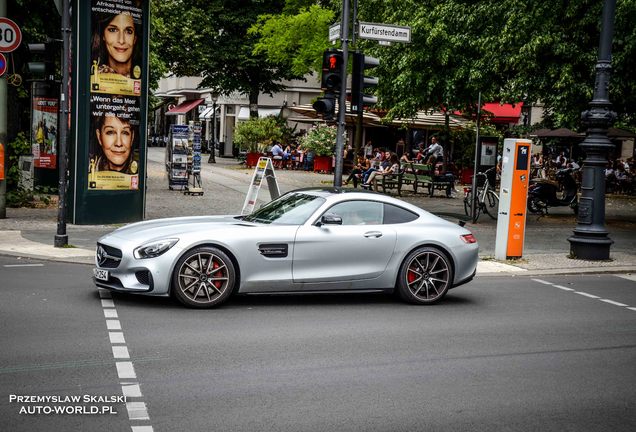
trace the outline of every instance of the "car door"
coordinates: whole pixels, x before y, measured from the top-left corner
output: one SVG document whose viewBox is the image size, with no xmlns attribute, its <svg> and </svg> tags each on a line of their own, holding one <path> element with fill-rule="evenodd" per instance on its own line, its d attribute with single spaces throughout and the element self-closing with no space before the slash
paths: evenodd
<svg viewBox="0 0 636 432">
<path fill-rule="evenodd" d="M 389 225 L 383 225 L 383 203 L 369 200 L 352 200 L 336 204 L 324 212 L 342 217 L 342 225 L 326 224 L 305 224 L 297 230 L 293 255 L 292 271 L 294 283 L 313 283 L 362 280 L 377 278 L 384 272 L 393 253 L 397 238 L 395 229 Z"/>
</svg>

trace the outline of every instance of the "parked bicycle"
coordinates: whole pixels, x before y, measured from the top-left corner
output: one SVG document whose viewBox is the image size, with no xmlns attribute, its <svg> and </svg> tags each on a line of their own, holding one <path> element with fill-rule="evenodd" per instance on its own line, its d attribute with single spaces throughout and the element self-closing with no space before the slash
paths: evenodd
<svg viewBox="0 0 636 432">
<path fill-rule="evenodd" d="M 477 194 L 473 195 L 472 186 L 464 187 L 464 207 L 466 215 L 474 222 L 476 222 L 482 211 L 487 214 L 493 219 L 497 219 L 498 215 L 499 202 L 499 198 L 492 185 L 489 180 L 489 174 L 494 174 L 495 166 L 483 172 L 477 173 L 476 176 Z M 475 213 L 474 218 L 472 213 L 473 207 L 473 201 L 475 201 Z"/>
</svg>

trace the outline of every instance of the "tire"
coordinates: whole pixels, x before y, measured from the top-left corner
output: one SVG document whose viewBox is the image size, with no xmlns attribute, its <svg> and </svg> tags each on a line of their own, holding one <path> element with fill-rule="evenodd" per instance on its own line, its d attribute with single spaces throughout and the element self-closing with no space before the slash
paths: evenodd
<svg viewBox="0 0 636 432">
<path fill-rule="evenodd" d="M 236 272 L 231 259 L 222 251 L 216 247 L 202 246 L 189 251 L 178 260 L 172 278 L 172 291 L 175 297 L 184 305 L 194 308 L 210 308 L 221 304 L 228 298 L 234 289 Z"/>
<path fill-rule="evenodd" d="M 464 207 L 466 215 L 472 220 L 470 221 L 475 221 L 479 218 L 481 211 L 481 206 L 477 202 L 475 206 L 476 214 L 474 218 L 472 215 L 472 204 L 473 200 L 474 200 L 472 191 L 467 193 L 467 195 L 464 199 Z"/>
<path fill-rule="evenodd" d="M 484 202 L 484 211 L 493 219 L 497 219 L 498 215 L 499 199 L 496 193 L 492 190 L 488 190 Z"/>
<path fill-rule="evenodd" d="M 453 277 L 453 271 L 449 260 L 446 255 L 436 248 L 430 247 L 420 247 L 409 254 L 404 261 L 401 267 L 398 278 L 397 289 L 399 295 L 401 299 L 409 303 L 418 304 L 432 304 L 437 302 L 445 296 L 452 283 Z"/>
</svg>

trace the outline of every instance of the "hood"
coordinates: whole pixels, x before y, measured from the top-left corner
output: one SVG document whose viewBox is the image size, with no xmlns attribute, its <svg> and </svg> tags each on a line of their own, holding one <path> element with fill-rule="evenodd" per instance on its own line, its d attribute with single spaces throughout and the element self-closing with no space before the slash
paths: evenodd
<svg viewBox="0 0 636 432">
<path fill-rule="evenodd" d="M 256 226 L 255 224 L 242 221 L 232 214 L 231 216 L 208 216 L 182 217 L 158 219 L 130 224 L 120 228 L 102 237 L 99 241 L 115 238 L 126 241 L 136 242 L 134 243 L 149 241 L 156 239 L 175 237 L 191 232 L 208 232 L 212 230 L 228 230 L 231 226 L 242 227 L 247 227 Z"/>
</svg>

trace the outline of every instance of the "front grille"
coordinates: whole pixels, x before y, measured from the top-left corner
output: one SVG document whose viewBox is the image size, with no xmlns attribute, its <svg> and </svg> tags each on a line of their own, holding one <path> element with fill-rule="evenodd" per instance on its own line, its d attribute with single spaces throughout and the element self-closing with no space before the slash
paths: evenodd
<svg viewBox="0 0 636 432">
<path fill-rule="evenodd" d="M 100 268 L 117 268 L 122 258 L 122 254 L 121 250 L 113 247 L 98 243 L 97 246 L 97 262 Z"/>
</svg>

